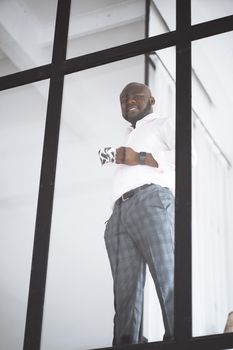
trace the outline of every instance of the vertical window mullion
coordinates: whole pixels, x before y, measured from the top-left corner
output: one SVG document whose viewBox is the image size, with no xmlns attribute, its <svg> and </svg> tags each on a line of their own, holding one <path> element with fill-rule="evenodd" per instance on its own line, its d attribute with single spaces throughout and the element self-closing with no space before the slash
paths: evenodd
<svg viewBox="0 0 233 350">
<path fill-rule="evenodd" d="M 151 0 L 146 0 L 145 3 L 145 38 L 148 38 L 149 36 L 149 28 L 150 16 L 150 12 Z M 146 52 L 144 55 L 144 82 L 147 86 L 149 83 L 149 56 Z"/>
<path fill-rule="evenodd" d="M 182 342 L 190 339 L 192 335 L 191 290 L 191 44 L 190 40 L 191 18 L 191 5 L 190 0 L 176 0 L 177 35 L 176 58 L 176 196 L 175 229 L 176 234 L 175 245 L 175 334 L 176 340 Z"/>
<path fill-rule="evenodd" d="M 56 23 L 53 52 L 51 78 L 50 82 L 46 122 L 41 171 L 39 192 L 34 241 L 32 260 L 30 283 L 24 339 L 24 350 L 39 350 L 40 347 L 43 313 L 48 257 L 53 200 L 55 180 L 57 154 L 61 111 L 63 86 L 64 78 L 63 67 L 66 55 L 70 7 L 70 0 L 58 0 Z"/>
</svg>

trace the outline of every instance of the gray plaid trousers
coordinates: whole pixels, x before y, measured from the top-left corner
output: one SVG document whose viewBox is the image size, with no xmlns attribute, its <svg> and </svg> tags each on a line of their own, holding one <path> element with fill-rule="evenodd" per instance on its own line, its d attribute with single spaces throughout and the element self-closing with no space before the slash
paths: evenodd
<svg viewBox="0 0 233 350">
<path fill-rule="evenodd" d="M 143 293 L 145 282 L 146 263 L 148 266 L 151 274 L 154 281 L 162 312 L 165 331 L 165 337 L 173 337 L 174 327 L 174 210 L 174 196 L 168 188 L 157 185 L 152 185 L 136 193 L 126 201 L 120 204 L 115 204 L 113 212 L 106 226 L 105 233 L 105 242 L 110 262 L 114 285 L 114 304 L 115 308 L 113 345 L 132 344 L 140 342 L 139 334 L 142 317 Z"/>
</svg>

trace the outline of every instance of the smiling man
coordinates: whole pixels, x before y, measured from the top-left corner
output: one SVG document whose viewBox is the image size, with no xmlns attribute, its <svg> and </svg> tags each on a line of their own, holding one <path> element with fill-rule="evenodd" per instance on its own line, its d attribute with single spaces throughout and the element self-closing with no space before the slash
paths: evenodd
<svg viewBox="0 0 233 350">
<path fill-rule="evenodd" d="M 114 284 L 114 304 L 115 308 L 113 345 L 133 344 L 140 342 L 140 328 L 142 317 L 143 294 L 145 281 L 146 263 L 154 281 L 161 307 L 165 330 L 165 339 L 173 338 L 174 300 L 174 197 L 171 190 L 174 186 L 175 156 L 175 142 L 174 123 L 169 118 L 162 118 L 153 112 L 154 99 L 149 88 L 143 84 L 134 82 L 127 85 L 120 95 L 122 115 L 131 125 L 131 130 L 124 145 L 116 149 L 116 172 L 113 190 L 113 197 L 114 205 L 113 212 L 106 226 L 105 235 L 105 241 L 112 272 Z"/>
</svg>

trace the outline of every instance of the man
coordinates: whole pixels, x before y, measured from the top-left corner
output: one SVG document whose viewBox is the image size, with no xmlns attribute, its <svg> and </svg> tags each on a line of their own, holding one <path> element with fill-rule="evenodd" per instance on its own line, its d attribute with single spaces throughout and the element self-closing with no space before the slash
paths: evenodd
<svg viewBox="0 0 233 350">
<path fill-rule="evenodd" d="M 166 338 L 173 337 L 174 300 L 174 197 L 170 189 L 174 178 L 174 158 L 175 139 L 173 123 L 170 119 L 160 117 L 153 113 L 153 107 L 155 100 L 150 90 L 146 85 L 134 82 L 127 85 L 123 90 L 120 96 L 122 115 L 133 126 L 124 146 L 117 148 L 116 153 L 116 173 L 113 193 L 114 205 L 113 212 L 106 226 L 105 235 L 105 241 L 111 267 L 114 283 L 114 304 L 115 308 L 113 345 L 132 344 L 140 342 L 140 327 L 142 318 L 143 293 L 145 281 L 145 273 L 147 264 L 154 281 L 162 311 Z"/>
</svg>

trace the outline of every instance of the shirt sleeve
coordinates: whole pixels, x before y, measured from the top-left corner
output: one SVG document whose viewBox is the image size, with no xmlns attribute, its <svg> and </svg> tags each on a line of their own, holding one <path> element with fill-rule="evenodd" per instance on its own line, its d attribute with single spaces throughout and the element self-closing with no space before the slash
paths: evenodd
<svg viewBox="0 0 233 350">
<path fill-rule="evenodd" d="M 167 150 L 164 150 L 156 153 L 152 152 L 153 157 L 157 161 L 158 165 L 158 169 L 162 172 L 167 171 L 174 171 L 175 169 L 175 121 L 170 118 L 162 125 L 161 130 L 161 136 L 163 141 L 167 147 Z M 192 152 L 191 156 L 192 162 L 192 168 L 196 167 L 197 163 L 197 154 L 194 140 L 192 139 Z"/>
<path fill-rule="evenodd" d="M 165 150 L 164 150 L 157 152 L 152 152 L 153 157 L 157 161 L 158 165 L 158 169 L 162 172 L 169 171 L 174 171 L 175 169 L 175 122 L 172 118 L 168 118 L 162 125 L 160 130 L 160 134 L 162 141 L 163 142 L 165 146 Z"/>
</svg>

